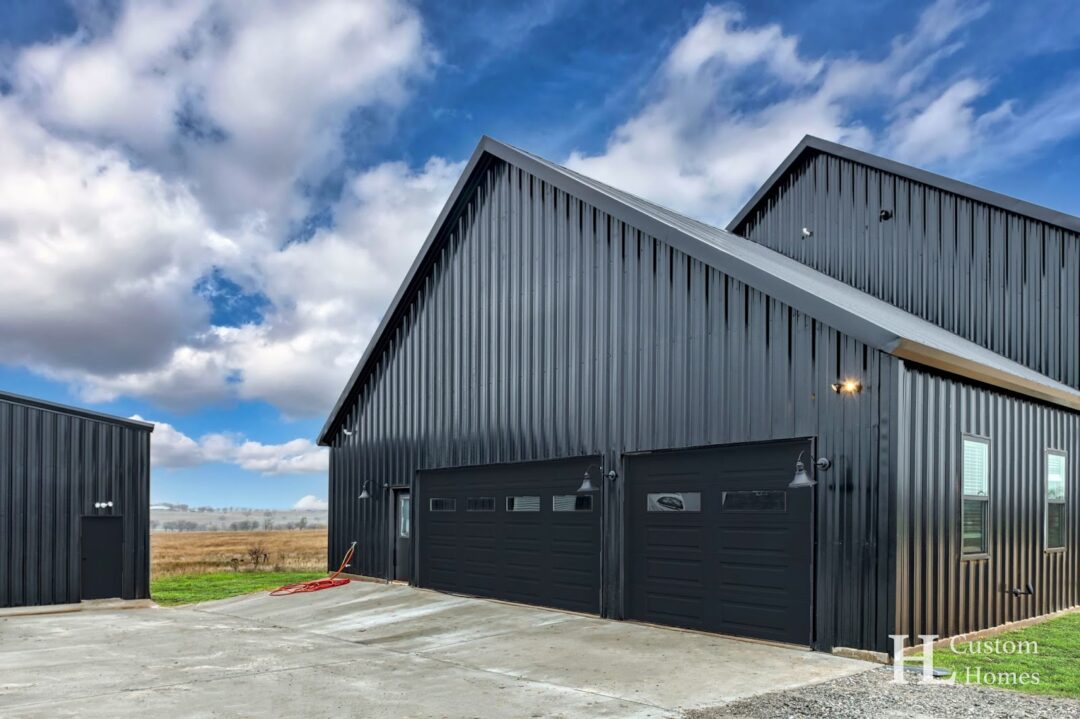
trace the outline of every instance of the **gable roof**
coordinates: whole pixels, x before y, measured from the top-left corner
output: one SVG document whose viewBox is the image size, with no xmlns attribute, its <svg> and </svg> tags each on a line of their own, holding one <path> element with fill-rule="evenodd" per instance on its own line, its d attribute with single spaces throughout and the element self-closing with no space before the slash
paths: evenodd
<svg viewBox="0 0 1080 719">
<path fill-rule="evenodd" d="M 441 247 L 447 220 L 452 218 L 490 162 L 501 160 L 517 167 L 612 216 L 874 348 L 908 360 L 1080 411 L 1080 391 L 1039 373 L 758 244 L 667 209 L 486 136 L 481 139 L 346 386 L 332 410 L 317 440 L 326 446 L 350 400 L 372 370 L 386 342 L 389 329 L 398 321 Z"/>
<path fill-rule="evenodd" d="M 21 395 L 0 390 L 0 401 L 21 405 L 58 413 L 65 414 L 146 431 L 153 432 L 155 425 L 144 421 L 108 414 L 86 409 Z"/>
<path fill-rule="evenodd" d="M 726 230 L 735 232 L 784 176 L 806 155 L 813 153 L 824 153 L 889 173 L 1033 219 L 1075 232 L 1080 233 L 1080 218 L 940 175 L 843 145 L 807 135 L 794 149 L 728 224 Z"/>
</svg>

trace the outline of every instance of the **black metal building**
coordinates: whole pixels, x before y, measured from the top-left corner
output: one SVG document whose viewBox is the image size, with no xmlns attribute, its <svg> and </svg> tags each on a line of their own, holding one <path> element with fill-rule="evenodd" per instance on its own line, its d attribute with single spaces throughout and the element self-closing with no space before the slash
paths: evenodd
<svg viewBox="0 0 1080 719">
<path fill-rule="evenodd" d="M 726 231 L 697 222 L 488 138 L 483 138 L 318 439 L 330 450 L 330 562 L 358 541 L 355 572 L 450 591 L 814 646 L 886 649 L 891 633 L 958 633 L 1077 603 L 1076 471 L 1080 425 L 1075 336 L 1046 339 L 1078 294 L 1065 269 L 1053 290 L 1002 294 L 1005 302 L 1025 298 L 999 322 L 982 322 L 975 307 L 955 311 L 946 284 L 912 272 L 910 288 L 890 278 L 897 261 L 867 247 L 870 233 L 899 257 L 919 241 L 885 234 L 882 224 L 915 226 L 893 195 L 870 202 L 871 190 L 821 182 L 794 203 L 792 175 L 827 149 L 808 139 Z M 1034 340 L 1014 326 L 1021 312 L 1039 313 L 1044 329 Z M 1063 263 L 1077 257 L 1076 237 L 1054 224 Z M 1051 361 L 1037 351 L 1040 342 L 1056 354 Z M 796 208 L 820 208 L 811 218 Z"/>
<path fill-rule="evenodd" d="M 154 425 L 26 397 L 0 391 L 0 607 L 77 603 L 84 599 L 114 598 L 135 599 L 149 598 L 149 511 L 150 435 Z"/>
</svg>

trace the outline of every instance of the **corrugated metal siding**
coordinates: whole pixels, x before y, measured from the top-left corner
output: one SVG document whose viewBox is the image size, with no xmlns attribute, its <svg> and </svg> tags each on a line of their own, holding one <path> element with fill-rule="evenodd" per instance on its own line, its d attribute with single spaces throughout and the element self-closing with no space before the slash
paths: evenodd
<svg viewBox="0 0 1080 719">
<path fill-rule="evenodd" d="M 80 602 L 80 516 L 91 514 L 115 514 L 124 516 L 123 598 L 149 598 L 149 482 L 150 432 L 25 405 L 0 399 L 0 607 Z M 114 508 L 99 511 L 92 506 L 96 500 L 114 501 Z"/>
<path fill-rule="evenodd" d="M 332 435 L 329 562 L 335 563 L 354 539 L 361 544 L 352 572 L 387 577 L 390 503 L 384 485 L 410 485 L 418 469 L 595 455 L 622 474 L 623 452 L 795 437 L 816 437 L 819 451 L 836 463 L 817 488 L 819 556 L 816 610 L 818 644 L 884 648 L 892 621 L 891 511 L 889 485 L 897 361 L 849 338 L 503 162 L 492 161 L 465 202 L 419 290 L 388 337 L 374 373 L 360 388 L 343 424 L 354 433 Z M 606 490 L 605 614 L 622 617 L 622 480 Z M 860 396 L 841 398 L 828 385 L 845 374 L 859 377 L 867 388 Z M 372 480 L 372 501 L 357 500 L 364 480 Z"/>
<path fill-rule="evenodd" d="M 736 232 L 1075 388 L 1080 388 L 1080 235 L 917 182 L 827 154 L 813 153 L 793 166 Z M 893 212 L 892 219 L 879 220 L 882 208 Z M 804 226 L 814 231 L 811 238 L 801 236 Z"/>
<path fill-rule="evenodd" d="M 901 410 L 904 420 L 901 432 L 897 487 L 898 523 L 897 578 L 897 632 L 914 638 L 917 634 L 957 635 L 1074 606 L 1080 601 L 1080 483 L 1080 415 L 1010 396 L 917 369 L 909 369 L 901 374 Z M 988 559 L 960 559 L 960 451 L 964 433 L 990 438 L 990 550 Z M 1068 544 L 1066 552 L 1044 552 L 1045 449 L 1060 449 L 1068 452 L 1067 520 Z M 1014 587 L 1024 588 L 1031 581 L 1035 595 L 1015 598 L 1007 592 Z"/>
</svg>

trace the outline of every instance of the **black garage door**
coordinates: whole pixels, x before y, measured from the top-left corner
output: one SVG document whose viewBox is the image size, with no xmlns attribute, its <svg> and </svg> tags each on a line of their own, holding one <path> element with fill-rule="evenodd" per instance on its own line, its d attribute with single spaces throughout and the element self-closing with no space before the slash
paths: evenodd
<svg viewBox="0 0 1080 719">
<path fill-rule="evenodd" d="M 788 489 L 800 450 L 811 456 L 808 440 L 646 454 L 627 457 L 627 613 L 631 619 L 806 645 L 811 644 L 812 538 L 812 489 Z"/>
<path fill-rule="evenodd" d="M 576 460 L 490 466 L 419 473 L 418 485 L 419 557 L 418 585 L 439 590 L 599 614 L 601 565 L 601 494 L 576 494 L 584 473 L 595 460 Z"/>
</svg>

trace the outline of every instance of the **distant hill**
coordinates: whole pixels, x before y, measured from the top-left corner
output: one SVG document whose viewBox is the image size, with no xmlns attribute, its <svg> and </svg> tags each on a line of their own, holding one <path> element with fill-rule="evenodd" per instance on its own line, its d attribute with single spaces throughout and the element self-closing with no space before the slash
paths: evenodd
<svg viewBox="0 0 1080 719">
<path fill-rule="evenodd" d="M 156 503 L 151 505 L 150 522 L 152 532 L 231 531 L 315 529 L 327 527 L 328 514 L 326 510 L 263 509 L 236 507 L 217 508 L 204 506 L 198 508 L 182 504 Z"/>
</svg>

